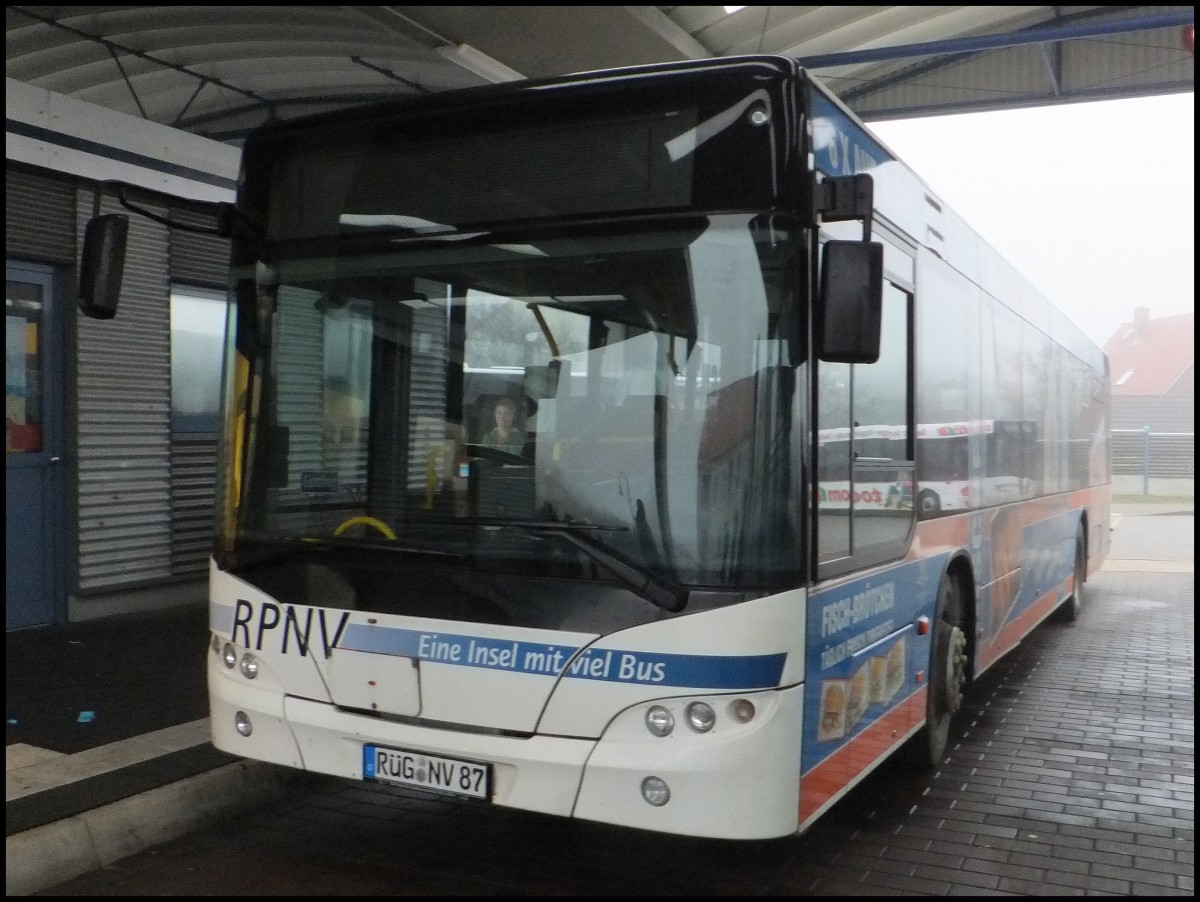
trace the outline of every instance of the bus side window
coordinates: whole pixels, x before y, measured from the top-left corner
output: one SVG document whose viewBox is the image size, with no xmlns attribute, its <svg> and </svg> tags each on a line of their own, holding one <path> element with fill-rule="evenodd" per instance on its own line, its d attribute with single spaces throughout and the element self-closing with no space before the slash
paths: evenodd
<svg viewBox="0 0 1200 902">
<path fill-rule="evenodd" d="M 903 552 L 912 523 L 913 450 L 910 417 L 910 295 L 889 282 L 884 285 L 882 339 L 879 359 L 873 364 L 819 364 L 817 477 L 818 481 L 818 564 L 852 559 L 857 567 L 865 557 L 880 560 Z"/>
</svg>

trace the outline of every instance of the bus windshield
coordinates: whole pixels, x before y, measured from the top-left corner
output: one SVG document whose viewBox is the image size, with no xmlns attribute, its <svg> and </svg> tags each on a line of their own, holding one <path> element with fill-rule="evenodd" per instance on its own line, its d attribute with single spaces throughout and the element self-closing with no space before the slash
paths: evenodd
<svg viewBox="0 0 1200 902">
<path fill-rule="evenodd" d="M 800 492 L 792 466 L 800 433 L 794 365 L 804 354 L 779 323 L 793 322 L 796 229 L 777 217 L 728 214 L 643 223 L 476 235 L 337 242 L 242 268 L 238 296 L 275 311 L 255 348 L 245 478 L 219 563 L 237 571 L 283 555 L 314 555 L 348 569 L 374 556 L 409 555 L 414 570 L 608 581 L 672 611 L 684 606 L 684 586 L 737 591 L 794 584 L 800 575 Z M 390 581 L 376 593 L 359 591 L 357 605 L 408 613 Z M 462 619 L 483 617 L 467 608 Z"/>
</svg>

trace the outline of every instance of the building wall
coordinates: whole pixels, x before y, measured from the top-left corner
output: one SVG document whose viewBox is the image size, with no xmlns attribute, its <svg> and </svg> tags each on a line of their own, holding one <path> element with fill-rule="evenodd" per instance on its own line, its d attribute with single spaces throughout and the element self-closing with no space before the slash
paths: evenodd
<svg viewBox="0 0 1200 902">
<path fill-rule="evenodd" d="M 7 84 L 6 199 L 6 261 L 49 265 L 60 288 L 55 299 L 64 325 L 61 383 L 64 388 L 64 515 L 61 535 L 67 619 L 79 620 L 204 599 L 212 524 L 216 434 L 172 435 L 170 293 L 173 283 L 224 290 L 228 279 L 228 241 L 178 230 L 124 209 L 109 191 L 97 205 L 97 189 L 105 179 L 128 181 L 127 198 L 155 214 L 192 225 L 209 224 L 188 200 L 232 200 L 239 152 L 233 148 L 7 80 Z M 77 314 L 78 252 L 86 223 L 96 210 L 130 215 L 130 234 L 118 316 L 106 322 Z"/>
<path fill-rule="evenodd" d="M 1147 397 L 1143 396 L 1113 395 L 1111 428 L 1115 430 L 1141 429 L 1146 426 L 1150 426 L 1152 432 L 1194 433 L 1194 415 L 1195 397 L 1161 396 Z"/>
<path fill-rule="evenodd" d="M 106 322 L 78 315 L 72 304 L 62 304 L 70 350 L 65 361 L 67 457 L 66 576 L 70 619 L 87 619 L 92 604 L 110 613 L 203 597 L 202 587 L 186 594 L 166 587 L 185 580 L 204 580 L 211 535 L 217 435 L 171 434 L 170 289 L 173 282 L 224 289 L 227 278 L 227 240 L 191 234 L 182 242 L 166 225 L 133 214 L 118 317 Z M 13 261 L 53 264 L 71 299 L 78 276 L 77 253 L 84 227 L 94 211 L 95 184 L 57 173 L 41 172 L 10 164 L 6 168 L 6 259 Z M 196 222 L 195 214 L 172 209 L 172 199 L 143 193 L 135 196 L 139 205 L 156 214 Z M 127 212 L 108 196 L 100 204 L 100 213 Z"/>
</svg>

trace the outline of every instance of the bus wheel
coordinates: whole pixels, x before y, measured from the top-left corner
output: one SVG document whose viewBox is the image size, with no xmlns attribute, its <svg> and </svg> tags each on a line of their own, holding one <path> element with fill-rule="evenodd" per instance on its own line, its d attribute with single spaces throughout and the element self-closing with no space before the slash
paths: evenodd
<svg viewBox="0 0 1200 902">
<path fill-rule="evenodd" d="M 918 511 L 923 514 L 934 514 L 939 512 L 941 508 L 940 499 L 937 493 L 931 490 L 927 489 L 920 492 L 917 498 Z"/>
<path fill-rule="evenodd" d="M 1078 619 L 1082 611 L 1084 591 L 1084 584 L 1086 579 L 1087 563 L 1086 538 L 1082 521 L 1077 528 L 1075 543 L 1074 574 L 1072 593 L 1055 612 L 1054 619 L 1059 622 L 1073 622 Z"/>
<path fill-rule="evenodd" d="M 961 707 L 968 678 L 967 636 L 963 629 L 966 601 L 957 579 L 946 572 L 942 577 L 938 593 L 938 618 L 935 623 L 930 657 L 926 717 L 926 724 L 907 746 L 908 758 L 918 767 L 925 768 L 937 763 L 944 757 L 953 716 Z"/>
</svg>

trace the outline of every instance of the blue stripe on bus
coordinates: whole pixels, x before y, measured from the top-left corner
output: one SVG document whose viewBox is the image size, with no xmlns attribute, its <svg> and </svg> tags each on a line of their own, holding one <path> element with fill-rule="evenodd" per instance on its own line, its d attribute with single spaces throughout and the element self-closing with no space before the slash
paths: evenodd
<svg viewBox="0 0 1200 902">
<path fill-rule="evenodd" d="M 564 644 L 553 644 L 359 624 L 350 624 L 337 646 L 343 649 L 416 658 L 423 661 L 524 673 L 594 680 L 636 684 L 734 690 L 778 686 L 787 654 L 757 655 L 686 655 L 622 649 L 588 648 L 576 658 L 582 647 Z"/>
<path fill-rule="evenodd" d="M 696 655 L 582 646 L 566 643 L 551 644 L 427 630 L 423 631 L 370 624 L 345 623 L 348 612 L 304 607 L 305 614 L 296 614 L 294 606 L 269 603 L 256 606 L 274 610 L 268 624 L 262 610 L 255 616 L 256 605 L 241 599 L 238 603 L 247 606 L 239 628 L 234 607 L 220 604 L 210 605 L 210 628 L 231 637 L 235 629 L 245 633 L 239 638 L 258 651 L 277 647 L 280 653 L 308 655 L 308 641 L 324 643 L 327 654 L 331 647 L 367 653 L 409 657 L 433 663 L 551 676 L 632 684 L 671 686 L 721 690 L 744 690 L 778 687 L 786 658 L 786 652 L 758 655 Z M 325 614 L 334 615 L 334 622 L 327 622 Z"/>
</svg>

